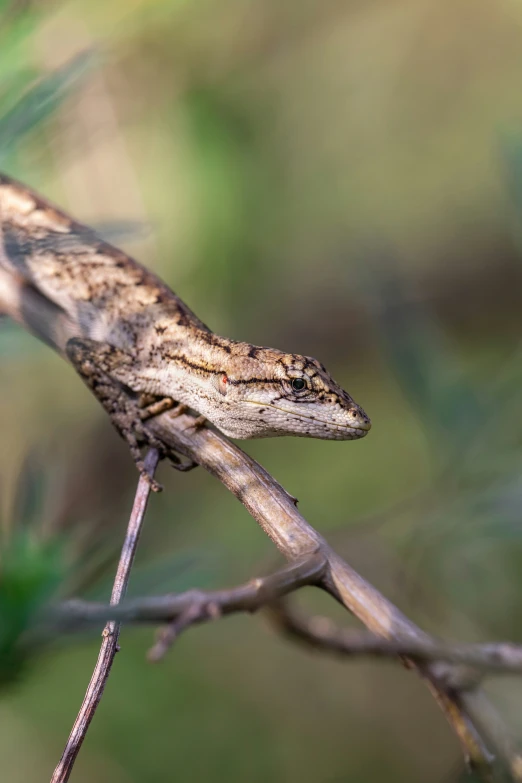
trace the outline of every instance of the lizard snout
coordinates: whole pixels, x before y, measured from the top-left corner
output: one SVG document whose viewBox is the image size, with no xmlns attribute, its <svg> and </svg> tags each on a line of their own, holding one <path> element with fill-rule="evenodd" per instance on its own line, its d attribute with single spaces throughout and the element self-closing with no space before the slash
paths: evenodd
<svg viewBox="0 0 522 783">
<path fill-rule="evenodd" d="M 358 406 L 355 406 L 349 410 L 350 418 L 350 426 L 368 432 L 371 428 L 372 424 L 370 419 L 363 409 Z"/>
</svg>

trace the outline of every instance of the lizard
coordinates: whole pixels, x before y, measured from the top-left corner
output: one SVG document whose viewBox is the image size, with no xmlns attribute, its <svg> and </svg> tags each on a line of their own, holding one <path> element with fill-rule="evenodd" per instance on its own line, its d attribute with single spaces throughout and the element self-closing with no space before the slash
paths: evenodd
<svg viewBox="0 0 522 783">
<path fill-rule="evenodd" d="M 210 422 L 227 437 L 245 439 L 289 435 L 334 440 L 352 440 L 364 437 L 372 425 L 366 413 L 315 358 L 232 340 L 213 333 L 159 277 L 28 187 L 0 173 L 0 307 L 69 361 L 104 407 L 121 436 L 126 440 L 140 473 L 145 473 L 140 451 L 146 444 L 164 450 L 146 428 L 146 418 L 173 407 L 173 413 L 189 408 L 199 414 L 194 426 Z M 169 455 L 179 468 L 192 467 Z"/>
</svg>

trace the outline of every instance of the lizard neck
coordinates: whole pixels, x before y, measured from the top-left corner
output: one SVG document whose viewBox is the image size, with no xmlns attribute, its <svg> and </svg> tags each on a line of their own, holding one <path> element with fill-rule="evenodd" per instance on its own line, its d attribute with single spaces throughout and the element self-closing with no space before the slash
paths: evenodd
<svg viewBox="0 0 522 783">
<path fill-rule="evenodd" d="M 282 354 L 278 351 L 224 338 L 208 330 L 196 327 L 192 324 L 184 326 L 172 321 L 165 323 L 160 320 L 154 323 L 151 334 L 138 349 L 144 374 L 151 367 L 156 367 L 149 380 L 154 381 L 157 375 L 157 365 L 161 364 L 163 379 L 176 387 L 177 394 L 183 394 L 184 388 L 199 379 L 201 383 L 207 384 L 210 377 L 224 375 L 232 383 L 237 381 L 246 382 L 263 381 L 272 376 L 274 361 Z"/>
</svg>

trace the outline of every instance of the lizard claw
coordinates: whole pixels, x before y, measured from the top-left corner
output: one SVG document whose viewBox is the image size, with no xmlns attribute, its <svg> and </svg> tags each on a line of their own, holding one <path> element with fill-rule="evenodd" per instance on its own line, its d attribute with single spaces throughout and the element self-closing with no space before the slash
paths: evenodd
<svg viewBox="0 0 522 783">
<path fill-rule="evenodd" d="M 193 429 L 198 430 L 204 427 L 207 421 L 206 417 L 202 415 L 201 415 L 196 418 L 192 420 L 190 424 L 186 429 Z"/>
<path fill-rule="evenodd" d="M 173 453 L 169 455 L 169 459 L 173 468 L 181 472 L 187 472 L 200 466 L 196 461 L 190 459 L 185 462 L 183 462 Z"/>
</svg>

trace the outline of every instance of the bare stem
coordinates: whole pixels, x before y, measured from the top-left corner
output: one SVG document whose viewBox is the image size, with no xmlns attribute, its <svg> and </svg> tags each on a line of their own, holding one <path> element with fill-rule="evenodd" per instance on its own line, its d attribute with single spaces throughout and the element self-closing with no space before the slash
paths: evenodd
<svg viewBox="0 0 522 783">
<path fill-rule="evenodd" d="M 326 565 L 324 558 L 318 554 L 294 563 L 267 577 L 253 579 L 244 585 L 226 590 L 210 592 L 194 591 L 185 594 L 185 607 L 181 608 L 168 625 L 160 632 L 157 642 L 149 652 L 149 660 L 158 661 L 163 657 L 180 634 L 192 625 L 215 619 L 223 615 L 241 611 L 254 612 L 280 597 L 310 584 L 317 584 L 323 573 Z"/>
<path fill-rule="evenodd" d="M 72 729 L 64 751 L 51 779 L 51 783 L 63 783 L 69 779 L 75 761 L 103 693 L 115 656 L 119 649 L 118 642 L 120 623 L 111 619 L 106 625 L 102 634 L 103 638 L 97 662 L 81 707 Z M 110 601 L 111 605 L 118 604 L 125 595 L 152 484 L 144 477 L 140 476 L 113 587 Z M 145 467 L 149 475 L 153 476 L 159 460 L 159 452 L 151 448 L 145 458 Z"/>
<path fill-rule="evenodd" d="M 317 553 L 286 565 L 270 575 L 255 578 L 241 585 L 226 589 L 213 591 L 204 591 L 192 589 L 182 593 L 131 599 L 116 606 L 75 599 L 65 602 L 54 609 L 50 618 L 51 627 L 57 632 L 79 630 L 87 625 L 110 619 L 128 623 L 136 623 L 153 624 L 175 620 L 196 604 L 213 603 L 219 606 L 223 615 L 239 612 L 253 612 L 282 597 L 307 585 L 316 585 L 323 576 L 326 564 L 322 555 Z"/>
<path fill-rule="evenodd" d="M 325 572 L 326 562 L 319 553 L 301 561 L 297 561 L 268 576 L 259 577 L 239 586 L 215 591 L 203 591 L 192 589 L 182 593 L 131 599 L 116 606 L 81 600 L 70 600 L 56 607 L 48 619 L 46 633 L 74 632 L 108 619 L 129 624 L 146 624 L 169 623 L 176 631 L 176 635 L 189 626 L 238 612 L 252 613 L 264 608 L 271 622 L 278 631 L 313 648 L 346 658 L 371 657 L 390 659 L 410 658 L 418 662 L 429 661 L 455 664 L 445 674 L 440 670 L 440 680 L 446 679 L 447 688 L 468 690 L 475 686 L 486 674 L 522 674 L 522 646 L 509 642 L 498 642 L 471 644 L 448 643 L 430 636 L 424 639 L 387 639 L 367 631 L 338 627 L 331 619 L 324 616 L 304 617 L 279 599 L 307 585 L 317 585 Z M 205 613 L 204 608 L 216 607 L 217 612 Z"/>
<path fill-rule="evenodd" d="M 416 661 L 437 661 L 455 664 L 447 672 L 447 687 L 451 689 L 472 690 L 487 673 L 506 674 L 522 674 L 522 646 L 506 642 L 479 644 L 451 644 L 431 637 L 420 640 L 385 639 L 370 632 L 339 627 L 330 618 L 323 616 L 307 617 L 297 612 L 286 602 L 279 600 L 267 607 L 266 613 L 276 630 L 309 647 L 344 658 L 371 657 L 389 659 L 406 657 Z M 441 669 L 440 680 L 445 678 Z"/>
<path fill-rule="evenodd" d="M 428 640 L 429 636 L 344 561 L 297 510 L 295 500 L 262 467 L 225 437 L 207 427 L 195 430 L 191 416 L 183 415 L 175 418 L 165 413 L 149 421 L 150 432 L 168 446 L 204 467 L 237 497 L 287 559 L 291 561 L 319 551 L 328 563 L 320 585 L 355 615 L 369 630 L 385 639 L 408 642 Z M 481 698 L 483 720 L 479 731 L 477 715 L 478 690 L 447 689 L 447 664 L 442 678 L 439 663 L 418 663 L 405 661 L 409 667 L 416 670 L 425 681 L 459 739 L 469 764 L 485 782 L 502 779 L 494 768 L 492 754 L 505 763 L 513 780 L 522 782 L 522 755 L 510 737 L 508 728 L 503 726 L 504 748 L 498 748 L 498 724 L 490 727 L 485 706 L 488 702 L 485 696 Z"/>
</svg>

